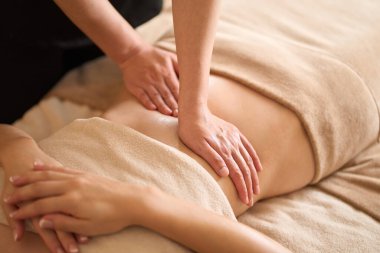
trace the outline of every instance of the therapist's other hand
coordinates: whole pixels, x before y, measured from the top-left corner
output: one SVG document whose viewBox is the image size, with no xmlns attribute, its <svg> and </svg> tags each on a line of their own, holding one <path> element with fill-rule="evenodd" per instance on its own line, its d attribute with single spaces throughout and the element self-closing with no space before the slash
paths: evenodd
<svg viewBox="0 0 380 253">
<path fill-rule="evenodd" d="M 16 189 L 14 193 L 8 196 L 7 203 L 14 204 L 26 201 L 30 201 L 11 215 L 14 220 L 22 220 L 37 216 L 42 216 L 39 226 L 46 229 L 52 229 L 85 235 L 96 235 L 112 233 L 119 231 L 125 227 L 133 225 L 138 221 L 137 217 L 144 212 L 144 208 L 142 204 L 142 196 L 148 194 L 143 186 L 133 185 L 105 177 L 66 168 L 58 167 L 51 167 L 40 165 L 33 171 L 18 175 L 13 182 Z"/>
<path fill-rule="evenodd" d="M 206 108 L 202 108 L 200 112 L 194 113 L 187 113 L 182 117 L 181 111 L 179 117 L 179 136 L 185 145 L 207 161 L 218 175 L 222 177 L 229 175 L 235 186 L 240 199 L 244 203 L 248 205 L 252 205 L 252 200 L 253 194 L 259 194 L 260 190 L 257 172 L 262 170 L 262 166 L 256 153 L 252 146 L 246 138 L 235 126 L 215 116 Z"/>
<path fill-rule="evenodd" d="M 175 54 L 149 45 L 141 45 L 137 51 L 119 66 L 122 72 L 125 85 L 127 89 L 132 94 L 148 109 L 153 110 L 157 110 L 163 114 L 178 117 L 178 102 L 179 86 L 178 73 L 177 58 Z"/>
</svg>

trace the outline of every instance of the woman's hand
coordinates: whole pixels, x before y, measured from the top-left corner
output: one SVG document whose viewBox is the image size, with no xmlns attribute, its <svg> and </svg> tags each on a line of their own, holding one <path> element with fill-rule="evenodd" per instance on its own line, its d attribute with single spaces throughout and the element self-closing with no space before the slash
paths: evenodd
<svg viewBox="0 0 380 253">
<path fill-rule="evenodd" d="M 47 155 L 39 149 L 32 139 L 26 138 L 18 138 L 8 144 L 6 148 L 1 149 L 1 164 L 4 170 L 4 186 L 2 190 L 2 197 L 7 196 L 16 190 L 9 180 L 11 176 L 29 171 L 31 171 L 35 160 L 43 161 L 44 163 L 56 166 L 60 165 L 57 161 Z M 63 250 L 64 248 L 66 252 L 78 252 L 78 242 L 84 242 L 88 240 L 86 237 L 80 236 L 74 237 L 71 233 L 62 232 L 40 228 L 38 225 L 39 221 L 39 217 L 31 217 L 31 221 L 34 228 L 51 252 L 53 253 L 59 252 L 58 249 Z M 4 213 L 8 220 L 9 225 L 13 231 L 15 241 L 21 240 L 24 232 L 24 222 L 12 219 L 9 218 L 9 214 L 19 209 L 19 206 L 14 204 L 9 204 L 2 202 L 2 206 Z"/>
<path fill-rule="evenodd" d="M 177 58 L 175 54 L 154 47 L 149 45 L 141 45 L 137 51 L 120 65 L 123 75 L 125 86 L 147 109 L 153 110 L 157 110 L 163 114 L 177 117 L 178 113 L 178 104 L 179 84 L 178 75 Z"/>
<path fill-rule="evenodd" d="M 180 111 L 179 120 L 179 136 L 184 143 L 191 149 L 207 161 L 219 176 L 230 176 L 237 190 L 239 197 L 244 204 L 252 205 L 252 200 L 253 194 L 260 194 L 259 182 L 257 172 L 262 170 L 262 166 L 256 153 L 249 141 L 240 132 L 235 126 L 215 116 L 206 108 L 202 108 L 202 113 L 186 113 L 183 118 Z"/>
<path fill-rule="evenodd" d="M 147 194 L 146 187 L 128 184 L 108 178 L 61 167 L 52 167 L 41 165 L 37 165 L 34 171 L 24 173 L 11 178 L 13 185 L 17 187 L 15 191 L 4 200 L 8 204 L 13 205 L 27 201 L 28 202 L 10 215 L 15 220 L 22 220 L 37 216 L 43 216 L 39 224 L 40 228 L 71 232 L 86 235 L 95 235 L 111 233 L 119 231 L 125 227 L 137 224 L 139 215 L 144 212 L 143 201 L 143 196 Z"/>
</svg>

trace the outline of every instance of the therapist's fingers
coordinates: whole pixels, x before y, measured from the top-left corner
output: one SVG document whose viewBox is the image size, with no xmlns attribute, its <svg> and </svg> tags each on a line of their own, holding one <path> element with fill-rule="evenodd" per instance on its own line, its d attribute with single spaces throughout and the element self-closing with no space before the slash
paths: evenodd
<svg viewBox="0 0 380 253">
<path fill-rule="evenodd" d="M 253 147 L 244 135 L 240 134 L 240 138 L 242 143 L 252 159 L 252 160 L 257 171 L 259 172 L 263 171 L 263 168 L 261 163 L 259 157 Z"/>
<path fill-rule="evenodd" d="M 260 189 L 259 182 L 258 173 L 254 165 L 253 161 L 251 157 L 243 145 L 241 144 L 239 150 L 241 154 L 249 168 L 251 175 L 251 177 L 253 189 L 254 194 L 258 195 L 259 193 L 260 195 Z"/>
<path fill-rule="evenodd" d="M 248 205 L 249 203 L 247 187 L 245 181 L 245 179 L 242 172 L 237 164 L 234 159 L 230 156 L 228 157 L 222 157 L 225 161 L 229 171 L 229 175 L 235 186 L 239 197 L 242 202 Z"/>
<path fill-rule="evenodd" d="M 171 109 L 172 112 L 174 112 L 174 110 L 178 109 L 178 104 L 176 99 L 172 93 L 169 89 L 169 87 L 165 84 L 160 83 L 162 84 L 158 85 L 157 84 L 157 88 L 167 106 Z"/>
<path fill-rule="evenodd" d="M 229 172 L 227 167 L 222 157 L 216 152 L 212 146 L 209 141 L 205 141 L 203 145 L 203 151 L 201 155 L 211 166 L 217 174 L 221 177 L 225 177 L 229 175 Z"/>
<path fill-rule="evenodd" d="M 250 169 L 244 158 L 242 156 L 239 150 L 235 150 L 232 152 L 232 156 L 234 160 L 238 166 L 244 178 L 244 181 L 246 186 L 248 201 L 249 202 L 245 204 L 252 206 L 253 195 L 253 192 L 252 177 Z"/>
<path fill-rule="evenodd" d="M 165 102 L 162 97 L 159 91 L 153 86 L 149 86 L 146 90 L 150 98 L 158 109 L 159 112 L 166 115 L 170 115 L 172 114 L 172 110 L 169 107 Z"/>
<path fill-rule="evenodd" d="M 143 104 L 143 106 L 149 110 L 156 110 L 157 108 L 156 106 L 148 95 L 145 91 L 144 89 L 140 88 L 130 88 L 130 92 Z"/>
<path fill-rule="evenodd" d="M 177 76 L 175 71 L 170 71 L 166 77 L 165 76 L 165 81 L 172 94 L 174 95 L 176 101 L 178 101 L 179 95 L 179 80 Z"/>
<path fill-rule="evenodd" d="M 175 73 L 177 77 L 178 80 L 179 78 L 179 70 L 178 59 L 176 54 L 171 54 L 172 64 L 175 71 Z"/>
<path fill-rule="evenodd" d="M 230 149 L 223 143 L 218 142 L 210 140 L 207 141 L 210 145 L 215 151 L 223 160 L 226 167 L 227 172 L 228 171 L 227 175 L 229 175 L 234 184 L 237 191 L 239 197 L 242 202 L 246 204 L 249 204 L 248 193 L 247 187 L 245 181 L 245 179 L 241 170 L 237 164 L 232 156 L 232 153 Z"/>
</svg>

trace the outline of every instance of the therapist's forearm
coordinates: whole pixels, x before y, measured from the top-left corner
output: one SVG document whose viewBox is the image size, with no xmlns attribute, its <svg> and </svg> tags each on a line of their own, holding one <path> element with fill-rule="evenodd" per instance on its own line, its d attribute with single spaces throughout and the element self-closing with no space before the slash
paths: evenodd
<svg viewBox="0 0 380 253">
<path fill-rule="evenodd" d="M 144 42 L 134 30 L 107 0 L 54 0 L 55 2 L 70 19 L 75 24 L 96 44 L 112 59 L 118 64 L 122 63 L 137 51 Z"/>
<path fill-rule="evenodd" d="M 208 78 L 209 78 L 210 65 L 215 33 L 220 6 L 220 0 L 173 0 L 173 12 L 174 28 L 180 73 L 180 86 L 179 105 L 180 115 L 186 114 L 190 112 L 196 113 L 199 108 L 207 105 Z"/>
</svg>

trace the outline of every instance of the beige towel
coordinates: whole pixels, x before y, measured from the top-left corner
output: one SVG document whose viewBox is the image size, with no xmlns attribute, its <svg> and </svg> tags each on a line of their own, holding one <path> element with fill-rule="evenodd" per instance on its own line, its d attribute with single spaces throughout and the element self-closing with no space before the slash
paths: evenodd
<svg viewBox="0 0 380 253">
<path fill-rule="evenodd" d="M 43 150 L 66 166 L 114 178 L 123 181 L 136 184 L 154 185 L 174 196 L 193 202 L 202 207 L 223 215 L 231 219 L 236 220 L 228 200 L 219 186 L 209 173 L 194 160 L 181 152 L 146 136 L 130 128 L 98 118 L 83 120 L 77 120 L 57 132 L 39 143 Z M 89 244 L 82 247 L 80 252 L 87 253 L 103 253 L 136 252 L 143 253 L 160 252 L 164 253 L 177 252 L 189 252 L 189 250 L 160 235 L 143 228 L 130 228 L 112 235 L 96 237 Z M 1 210 L 0 221 L 5 224 L 4 216 Z M 1 185 L 4 180 L 0 178 Z"/>
<path fill-rule="evenodd" d="M 313 181 L 315 183 L 340 168 L 355 155 L 376 141 L 379 134 L 380 125 L 378 107 L 380 99 L 380 30 L 378 25 L 380 21 L 380 1 L 311 1 L 287 1 L 231 0 L 225 2 L 216 37 L 213 56 L 212 69 L 214 73 L 226 76 L 248 86 L 292 110 L 302 121 L 313 147 L 317 169 Z M 175 50 L 173 27 L 168 27 L 166 33 L 159 38 L 157 45 L 169 50 Z"/>
</svg>

